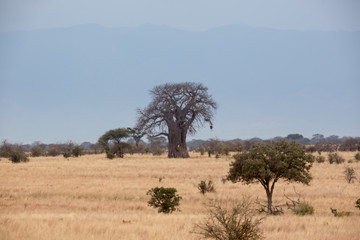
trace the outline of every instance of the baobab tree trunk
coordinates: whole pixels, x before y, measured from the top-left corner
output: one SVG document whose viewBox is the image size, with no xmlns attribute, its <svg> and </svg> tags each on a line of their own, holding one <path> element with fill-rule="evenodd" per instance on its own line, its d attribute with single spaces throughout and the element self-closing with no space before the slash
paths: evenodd
<svg viewBox="0 0 360 240">
<path fill-rule="evenodd" d="M 185 129 L 179 128 L 175 128 L 177 129 L 169 129 L 168 142 L 168 157 L 171 158 L 188 158 L 189 154 L 187 150 L 186 140 L 187 130 Z"/>
</svg>

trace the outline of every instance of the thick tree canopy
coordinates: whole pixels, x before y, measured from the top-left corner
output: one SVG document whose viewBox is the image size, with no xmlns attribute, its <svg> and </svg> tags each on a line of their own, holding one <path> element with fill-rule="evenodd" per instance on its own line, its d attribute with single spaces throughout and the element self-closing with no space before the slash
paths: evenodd
<svg viewBox="0 0 360 240">
<path fill-rule="evenodd" d="M 216 103 L 208 93 L 206 87 L 199 83 L 193 83 L 187 82 L 176 84 L 166 84 L 158 86 L 151 90 L 152 100 L 146 108 L 138 111 L 139 116 L 136 128 L 150 136 L 158 136 L 162 135 L 168 137 L 169 147 L 168 157 L 188 157 L 186 142 L 187 133 L 194 134 L 197 128 L 202 126 L 207 121 L 212 129 L 212 122 L 215 111 L 217 107 Z"/>
<path fill-rule="evenodd" d="M 249 151 L 234 155 L 235 161 L 231 163 L 229 173 L 227 178 L 233 182 L 243 182 L 247 184 L 254 182 L 260 182 L 266 191 L 268 200 L 268 210 L 272 212 L 272 196 L 274 188 L 276 182 L 280 179 L 308 184 L 312 178 L 309 172 L 313 162 L 313 158 L 311 154 L 306 154 L 304 147 L 295 142 L 289 143 L 283 140 L 275 141 L 270 144 L 266 144 L 264 143 L 253 145 Z"/>
</svg>

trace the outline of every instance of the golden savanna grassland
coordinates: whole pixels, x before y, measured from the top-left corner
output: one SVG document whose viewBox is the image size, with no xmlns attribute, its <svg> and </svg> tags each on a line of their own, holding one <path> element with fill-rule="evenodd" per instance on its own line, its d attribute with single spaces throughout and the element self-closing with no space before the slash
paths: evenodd
<svg viewBox="0 0 360 240">
<path fill-rule="evenodd" d="M 229 169 L 230 157 L 223 157 L 218 159 L 192 154 L 190 159 L 168 159 L 164 156 L 138 155 L 126 155 L 124 159 L 107 160 L 104 155 L 86 155 L 78 158 L 48 157 L 31 158 L 29 163 L 13 164 L 6 159 L 0 159 L 0 239 L 113 239 L 157 239 L 161 240 L 176 239 L 199 239 L 199 236 L 192 233 L 194 224 L 203 221 L 206 216 L 205 204 L 211 199 L 221 199 L 225 201 L 240 200 L 244 194 L 254 199 L 266 200 L 265 192 L 260 184 L 247 185 L 221 181 Z M 288 197 L 297 198 L 293 188 L 301 194 L 301 198 L 314 207 L 315 213 L 311 216 L 297 216 L 287 209 L 284 216 L 266 216 L 260 226 L 266 239 L 279 239 L 356 240 L 360 239 L 360 210 L 355 208 L 355 202 L 360 196 L 360 163 L 354 160 L 355 153 L 340 153 L 347 161 L 343 164 L 315 163 L 311 171 L 313 179 L 309 186 L 299 184 L 280 182 L 275 186 L 274 203 L 284 205 L 287 199 L 283 195 L 284 188 Z M 158 214 L 156 209 L 147 206 L 148 197 L 145 192 L 156 186 L 175 187 L 183 198 L 180 205 L 181 212 L 176 212 L 168 215 Z M 196 187 L 199 182 L 211 178 L 215 183 L 216 192 L 201 195 Z M 353 184 L 347 183 L 344 176 L 345 165 L 354 168 L 358 177 Z M 334 217 L 330 210 L 330 207 L 343 211 L 349 211 L 353 215 L 345 217 Z"/>
</svg>

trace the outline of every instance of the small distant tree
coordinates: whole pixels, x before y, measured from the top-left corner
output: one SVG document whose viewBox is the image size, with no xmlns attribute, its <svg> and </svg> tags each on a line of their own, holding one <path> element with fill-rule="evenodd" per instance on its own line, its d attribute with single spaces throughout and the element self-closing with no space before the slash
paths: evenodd
<svg viewBox="0 0 360 240">
<path fill-rule="evenodd" d="M 72 150 L 72 154 L 74 157 L 78 157 L 82 155 L 84 149 L 80 146 L 74 146 Z"/>
<path fill-rule="evenodd" d="M 346 167 L 344 173 L 345 178 L 348 183 L 354 182 L 353 181 L 355 178 L 356 180 L 355 171 L 354 169 L 350 167 Z"/>
<path fill-rule="evenodd" d="M 124 156 L 125 148 L 126 148 L 128 144 L 124 142 L 122 142 L 122 140 L 130 137 L 130 130 L 126 128 L 119 128 L 117 129 L 107 131 L 104 135 L 103 135 L 99 138 L 98 142 L 104 150 L 107 155 L 107 156 L 112 155 L 116 155 L 121 158 L 125 157 Z"/>
<path fill-rule="evenodd" d="M 27 162 L 29 161 L 28 157 L 24 151 L 21 146 L 15 145 L 13 145 L 11 150 L 9 154 L 9 157 L 10 161 L 14 163 Z"/>
<path fill-rule="evenodd" d="M 10 155 L 12 148 L 12 144 L 8 143 L 8 141 L 7 140 L 3 140 L 1 145 L 0 148 L 0 157 L 8 158 Z"/>
<path fill-rule="evenodd" d="M 155 188 L 150 189 L 146 194 L 151 196 L 151 198 L 148 202 L 148 205 L 158 209 L 158 212 L 168 214 L 180 209 L 178 207 L 182 198 L 182 197 L 175 193 L 178 191 L 174 188 L 155 187 L 157 188 Z"/>
<path fill-rule="evenodd" d="M 279 141 L 274 141 L 269 144 L 261 143 L 253 145 L 248 152 L 241 153 L 234 156 L 235 161 L 230 164 L 230 169 L 227 178 L 233 182 L 243 182 L 247 184 L 258 182 L 264 187 L 267 197 L 267 207 L 269 213 L 273 213 L 272 202 L 272 198 L 276 182 L 280 179 L 283 179 L 290 182 L 298 182 L 306 184 L 309 184 L 312 178 L 309 172 L 313 162 L 313 155 L 307 154 L 304 147 L 295 142 L 291 142 L 289 143 L 283 140 Z"/>
<path fill-rule="evenodd" d="M 59 145 L 55 144 L 51 144 L 53 145 L 50 145 L 48 150 L 47 155 L 50 156 L 54 157 L 60 155 L 61 153 L 61 151 Z"/>
<path fill-rule="evenodd" d="M 43 155 L 43 149 L 42 151 L 41 147 L 37 146 L 33 146 L 32 148 L 31 146 L 31 156 L 34 157 L 38 157 Z"/>
</svg>

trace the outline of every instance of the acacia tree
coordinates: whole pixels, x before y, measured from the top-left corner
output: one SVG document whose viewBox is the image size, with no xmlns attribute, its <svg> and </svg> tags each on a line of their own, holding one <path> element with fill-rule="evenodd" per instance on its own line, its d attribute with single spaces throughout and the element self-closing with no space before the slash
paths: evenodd
<svg viewBox="0 0 360 240">
<path fill-rule="evenodd" d="M 312 178 L 309 172 L 313 162 L 313 156 L 310 154 L 306 154 L 304 147 L 293 141 L 294 142 L 289 143 L 283 140 L 271 142 L 270 144 L 259 143 L 252 146 L 249 151 L 234 155 L 235 161 L 230 164 L 230 169 L 227 178 L 233 182 L 243 182 L 247 184 L 258 182 L 263 186 L 266 192 L 268 203 L 268 212 L 273 214 L 272 199 L 275 184 L 280 178 L 290 182 L 298 182 L 306 184 L 309 184 Z"/>
<path fill-rule="evenodd" d="M 99 138 L 98 142 L 103 149 L 105 150 L 106 154 L 115 154 L 119 157 L 123 158 L 124 156 L 124 148 L 128 145 L 125 143 L 121 141 L 124 139 L 130 137 L 130 130 L 125 128 L 119 128 L 117 129 L 109 130 Z"/>
<path fill-rule="evenodd" d="M 199 83 L 194 83 L 186 82 L 184 83 L 159 85 L 153 88 L 150 92 L 152 96 L 152 100 L 146 108 L 142 110 L 138 109 L 138 120 L 136 128 L 140 130 L 151 137 L 160 136 L 166 136 L 168 139 L 168 158 L 185 158 L 189 157 L 186 143 L 187 133 L 194 134 L 197 128 L 201 127 L 207 121 L 210 125 L 211 130 L 212 128 L 213 115 L 218 105 L 207 92 L 208 88 Z"/>
</svg>

